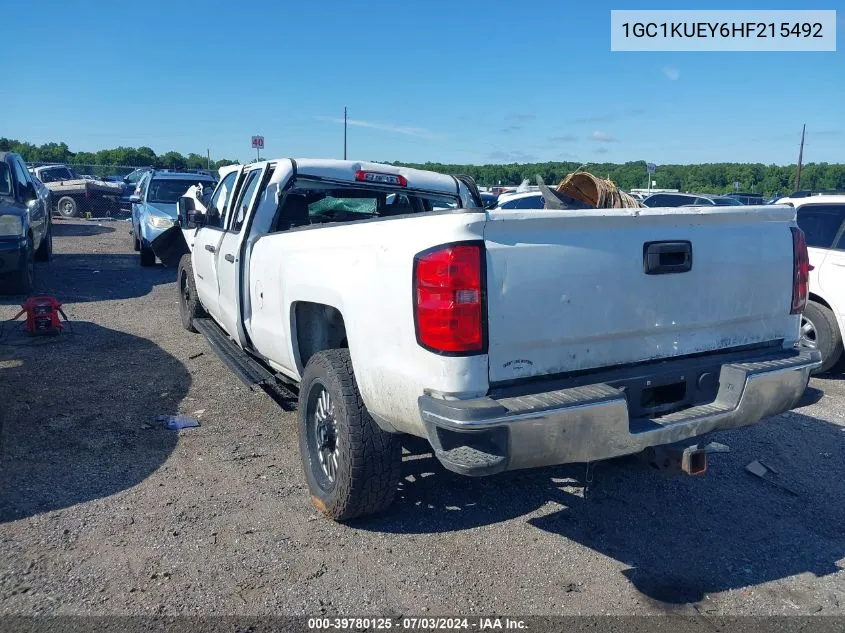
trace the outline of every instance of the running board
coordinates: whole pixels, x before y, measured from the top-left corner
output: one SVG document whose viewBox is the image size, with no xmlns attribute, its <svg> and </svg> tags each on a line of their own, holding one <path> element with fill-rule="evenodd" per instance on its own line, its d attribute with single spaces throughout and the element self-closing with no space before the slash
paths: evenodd
<svg viewBox="0 0 845 633">
<path fill-rule="evenodd" d="M 254 390 L 255 387 L 274 380 L 274 375 L 266 368 L 233 342 L 221 328 L 210 318 L 195 318 L 193 322 L 194 326 L 206 339 L 211 347 L 217 355 L 229 368 L 250 390 Z"/>
</svg>

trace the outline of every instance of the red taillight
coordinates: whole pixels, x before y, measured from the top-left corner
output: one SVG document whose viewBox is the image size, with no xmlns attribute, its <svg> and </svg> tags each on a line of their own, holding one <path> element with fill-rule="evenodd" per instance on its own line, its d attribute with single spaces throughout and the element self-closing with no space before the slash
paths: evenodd
<svg viewBox="0 0 845 633">
<path fill-rule="evenodd" d="M 457 244 L 422 253 L 415 258 L 414 269 L 414 309 L 418 343 L 431 351 L 448 354 L 484 353 L 486 345 L 484 315 L 483 264 L 484 250 L 482 244 Z"/>
<path fill-rule="evenodd" d="M 376 184 L 381 184 L 394 185 L 404 187 L 408 186 L 407 179 L 401 175 L 359 170 L 357 170 L 355 176 L 356 181 L 364 182 L 368 182 Z"/>
<path fill-rule="evenodd" d="M 803 312 L 807 302 L 808 294 L 808 287 L 810 266 L 805 234 L 800 228 L 792 227 L 793 249 L 793 281 L 791 310 L 790 314 L 799 314 Z"/>
</svg>

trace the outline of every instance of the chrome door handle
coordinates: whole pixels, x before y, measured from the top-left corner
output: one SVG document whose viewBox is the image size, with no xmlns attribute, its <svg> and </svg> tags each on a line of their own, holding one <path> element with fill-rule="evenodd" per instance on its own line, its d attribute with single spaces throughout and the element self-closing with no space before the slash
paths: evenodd
<svg viewBox="0 0 845 633">
<path fill-rule="evenodd" d="M 205 245 L 205 249 L 210 252 L 213 253 L 217 252 L 216 251 L 216 247 L 212 245 Z"/>
</svg>

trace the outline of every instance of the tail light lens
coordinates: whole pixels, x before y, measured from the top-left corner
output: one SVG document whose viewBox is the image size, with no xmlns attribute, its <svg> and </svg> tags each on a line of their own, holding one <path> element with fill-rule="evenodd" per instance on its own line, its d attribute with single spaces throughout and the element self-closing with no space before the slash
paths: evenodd
<svg viewBox="0 0 845 633">
<path fill-rule="evenodd" d="M 793 281 L 791 310 L 790 314 L 799 314 L 803 312 L 807 303 L 808 293 L 808 287 L 810 266 L 805 234 L 800 228 L 792 227 L 793 249 Z"/>
<path fill-rule="evenodd" d="M 482 243 L 463 243 L 440 247 L 417 255 L 414 262 L 414 303 L 417 340 L 420 345 L 433 352 L 448 355 L 461 355 L 486 352 L 485 298 L 484 287 L 484 249 Z"/>
</svg>

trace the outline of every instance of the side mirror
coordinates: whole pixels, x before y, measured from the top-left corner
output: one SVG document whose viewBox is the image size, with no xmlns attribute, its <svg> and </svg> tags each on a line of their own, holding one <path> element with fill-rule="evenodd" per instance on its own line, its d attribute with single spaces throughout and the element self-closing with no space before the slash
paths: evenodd
<svg viewBox="0 0 845 633">
<path fill-rule="evenodd" d="M 130 204 L 131 203 L 141 203 L 141 198 L 138 194 L 134 194 L 129 197 Z"/>
<path fill-rule="evenodd" d="M 189 224 L 194 225 L 187 228 L 190 228 L 206 226 L 208 218 L 206 213 L 199 211 L 197 211 L 192 213 L 189 217 Z"/>
<path fill-rule="evenodd" d="M 195 228 L 192 225 L 192 217 L 195 213 L 196 207 L 194 199 L 189 196 L 182 196 L 177 201 L 177 214 L 179 222 L 182 228 L 187 229 Z"/>
</svg>

